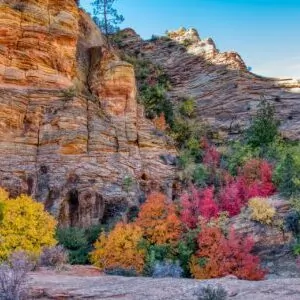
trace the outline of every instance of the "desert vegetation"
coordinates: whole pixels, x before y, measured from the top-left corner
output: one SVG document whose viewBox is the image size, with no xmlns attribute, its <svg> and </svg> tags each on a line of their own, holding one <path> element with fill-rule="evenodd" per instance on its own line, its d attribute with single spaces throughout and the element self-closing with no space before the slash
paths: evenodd
<svg viewBox="0 0 300 300">
<path fill-rule="evenodd" d="M 177 137 L 178 148 L 180 152 L 179 161 L 182 189 L 181 196 L 173 200 L 158 192 L 152 192 L 140 209 L 137 219 L 130 223 L 135 228 L 139 228 L 139 241 L 135 241 L 132 251 L 142 251 L 144 261 L 143 270 L 139 267 L 135 269 L 136 274 L 167 276 L 173 277 L 184 276 L 205 279 L 225 276 L 231 273 L 241 279 L 258 280 L 264 278 L 267 271 L 261 267 L 259 257 L 253 254 L 254 241 L 251 236 L 243 237 L 230 226 L 229 219 L 247 211 L 249 219 L 264 226 L 273 226 L 273 220 L 277 212 L 267 198 L 275 194 L 280 194 L 293 203 L 293 216 L 285 221 L 286 226 L 299 235 L 298 198 L 299 188 L 297 176 L 297 154 L 298 144 L 287 141 L 282 138 L 278 129 L 279 124 L 272 105 L 263 100 L 260 104 L 256 115 L 240 140 L 218 145 L 214 144 L 208 136 L 201 135 L 200 130 L 191 131 L 189 136 Z M 173 111 L 173 118 L 167 133 L 172 134 L 180 134 L 172 126 L 180 119 L 183 125 L 188 127 L 187 117 L 192 118 L 195 107 L 192 99 L 188 98 L 182 102 L 181 106 Z M 107 232 L 99 238 L 92 253 L 93 261 L 96 265 L 105 258 L 103 243 L 104 238 L 109 243 L 117 242 L 112 233 Z M 133 270 L 134 265 L 126 266 L 122 263 L 123 255 L 127 250 L 124 242 L 121 257 L 114 256 L 114 267 Z M 295 254 L 300 253 L 298 243 L 293 247 Z M 127 225 L 121 223 L 116 226 L 125 229 Z M 111 247 L 118 249 L 120 244 Z M 187 134 L 186 129 L 182 134 Z"/>
<path fill-rule="evenodd" d="M 67 263 L 76 264 L 86 264 L 90 262 L 108 274 L 114 274 L 127 276 L 180 277 L 191 277 L 199 279 L 217 278 L 231 274 L 241 279 L 258 280 L 263 279 L 267 271 L 260 266 L 260 258 L 253 253 L 254 241 L 251 236 L 246 237 L 241 235 L 230 226 L 229 219 L 247 211 L 249 219 L 264 226 L 272 226 L 276 211 L 267 198 L 278 193 L 290 200 L 293 209 L 284 222 L 284 226 L 294 233 L 296 242 L 299 241 L 299 214 L 300 210 L 299 197 L 299 145 L 284 140 L 280 135 L 274 109 L 268 102 L 262 102 L 250 126 L 240 140 L 218 145 L 213 143 L 209 136 L 196 128 L 188 132 L 175 131 L 179 123 L 190 128 L 194 113 L 195 104 L 193 99 L 187 97 L 173 113 L 164 130 L 169 134 L 175 136 L 179 151 L 178 166 L 180 170 L 178 179 L 181 185 L 181 194 L 173 200 L 158 191 L 152 191 L 139 209 L 137 216 L 126 223 L 119 222 L 114 226 L 99 225 L 88 228 L 56 228 L 56 222 L 52 216 L 43 210 L 43 206 L 24 194 L 12 200 L 4 189 L 0 190 L 1 225 L 0 230 L 1 241 L 0 252 L 3 268 L 14 268 L 9 259 L 18 251 L 24 251 L 32 258 L 36 265 L 51 267 L 60 267 Z M 295 242 L 292 249 L 296 256 L 300 255 L 299 243 Z M 168 112 L 158 110 L 157 115 Z"/>
</svg>

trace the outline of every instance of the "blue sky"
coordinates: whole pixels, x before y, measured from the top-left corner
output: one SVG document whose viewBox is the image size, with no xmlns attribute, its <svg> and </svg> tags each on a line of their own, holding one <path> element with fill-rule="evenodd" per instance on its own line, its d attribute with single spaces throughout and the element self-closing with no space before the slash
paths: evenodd
<svg viewBox="0 0 300 300">
<path fill-rule="evenodd" d="M 252 71 L 258 74 L 267 76 L 300 78 L 300 0 L 187 0 L 183 1 L 171 0 L 117 0 L 115 7 L 125 16 L 125 21 L 121 27 L 130 27 L 134 29 L 144 38 L 149 38 L 153 34 L 162 34 L 167 30 L 176 29 L 180 27 L 193 27 L 197 29 L 201 38 L 212 37 L 220 51 L 234 50 L 240 53 L 247 65 L 252 67 Z M 81 0 L 81 4 L 86 10 L 91 11 L 90 0 Z"/>
</svg>

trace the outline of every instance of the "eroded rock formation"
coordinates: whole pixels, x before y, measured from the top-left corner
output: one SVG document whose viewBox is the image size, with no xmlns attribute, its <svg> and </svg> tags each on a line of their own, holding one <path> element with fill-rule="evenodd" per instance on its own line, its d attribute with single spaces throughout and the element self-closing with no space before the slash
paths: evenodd
<svg viewBox="0 0 300 300">
<path fill-rule="evenodd" d="M 144 117 L 143 110 L 136 102 L 136 86 L 133 66 L 120 60 L 113 50 L 107 48 L 105 40 L 88 15 L 78 8 L 74 0 L 57 1 L 29 0 L 24 1 L 0 0 L 0 150 L 1 154 L 0 169 L 0 185 L 8 189 L 12 195 L 27 193 L 44 203 L 48 209 L 58 217 L 61 225 L 88 226 L 117 215 L 139 204 L 138 202 L 150 188 L 161 189 L 170 194 L 174 175 L 174 166 L 166 165 L 160 156 L 175 155 L 176 151 L 163 135 L 158 136 L 152 123 Z"/>
<path fill-rule="evenodd" d="M 197 103 L 197 114 L 219 132 L 221 137 L 225 137 L 229 134 L 238 134 L 249 122 L 250 117 L 254 114 L 262 97 L 269 100 L 275 104 L 278 116 L 282 122 L 281 129 L 284 135 L 289 138 L 300 139 L 300 82 L 294 79 L 278 79 L 262 77 L 249 72 L 245 64 L 239 54 L 235 52 L 227 52 L 221 53 L 216 47 L 214 41 L 210 38 L 205 40 L 200 38 L 196 30 L 192 29 L 187 30 L 183 29 L 168 33 L 168 37 L 156 38 L 146 41 L 142 40 L 132 29 L 125 29 L 122 34 L 121 48 L 127 52 L 162 66 L 170 78 L 173 87 L 169 93 L 170 97 L 175 103 L 184 97 L 194 97 Z"/>
</svg>

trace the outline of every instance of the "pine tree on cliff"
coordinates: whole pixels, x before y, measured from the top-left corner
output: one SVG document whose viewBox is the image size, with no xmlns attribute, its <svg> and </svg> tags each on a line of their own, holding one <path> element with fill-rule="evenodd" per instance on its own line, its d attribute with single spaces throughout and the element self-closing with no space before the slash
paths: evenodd
<svg viewBox="0 0 300 300">
<path fill-rule="evenodd" d="M 102 31 L 106 36 L 107 37 L 112 34 L 117 32 L 119 29 L 118 24 L 122 23 L 124 21 L 124 17 L 122 15 L 118 14 L 117 10 L 113 7 L 115 0 L 95 0 L 91 3 L 93 7 L 93 18 L 95 22 Z"/>
</svg>

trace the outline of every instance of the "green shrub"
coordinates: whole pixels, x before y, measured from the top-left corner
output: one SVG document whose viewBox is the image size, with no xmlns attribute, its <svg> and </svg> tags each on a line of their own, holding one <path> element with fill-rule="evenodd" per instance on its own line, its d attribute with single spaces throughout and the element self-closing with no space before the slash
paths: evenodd
<svg viewBox="0 0 300 300">
<path fill-rule="evenodd" d="M 188 148 L 188 144 L 195 141 L 195 140 L 200 141 L 201 137 L 206 136 L 207 132 L 207 129 L 204 124 L 192 118 L 187 118 L 177 114 L 171 127 L 171 131 L 170 134 L 176 142 L 178 147 L 181 149 Z"/>
<path fill-rule="evenodd" d="M 189 230 L 183 234 L 182 238 L 178 245 L 176 249 L 176 258 L 179 260 L 184 272 L 184 277 L 191 277 L 189 263 L 190 263 L 191 257 L 196 251 L 197 249 L 197 236 L 199 232 L 198 228 L 194 230 Z"/>
<path fill-rule="evenodd" d="M 104 226 L 99 224 L 100 225 L 93 225 L 85 229 L 85 236 L 87 240 L 89 245 L 93 245 L 98 238 L 100 233 L 104 230 Z"/>
<path fill-rule="evenodd" d="M 68 228 L 58 228 L 56 236 L 59 242 L 59 244 L 63 245 L 66 249 L 72 250 L 76 250 L 80 248 L 85 247 L 88 243 L 87 239 L 85 235 L 85 230 L 80 228 L 75 227 L 72 227 Z"/>
<path fill-rule="evenodd" d="M 198 186 L 199 187 L 205 187 L 209 178 L 209 173 L 206 167 L 202 164 L 197 164 L 194 170 L 192 177 L 194 184 Z"/>
<path fill-rule="evenodd" d="M 275 170 L 274 175 L 274 180 L 281 194 L 288 197 L 295 196 L 300 193 L 300 159 L 299 148 L 297 152 L 292 153 L 288 153 L 284 156 L 283 160 L 279 162 Z"/>
<path fill-rule="evenodd" d="M 299 256 L 300 254 L 300 241 L 299 237 L 298 237 L 292 247 L 293 253 L 295 256 Z"/>
<path fill-rule="evenodd" d="M 144 271 L 144 275 L 148 276 L 152 276 L 153 270 L 154 272 L 155 265 L 159 262 L 171 260 L 171 262 L 174 258 L 174 254 L 172 246 L 168 244 L 159 245 L 151 244 L 147 241 L 144 240 L 141 244 L 141 247 L 146 250 L 146 255 Z"/>
<path fill-rule="evenodd" d="M 254 149 L 253 149 L 248 145 L 242 144 L 241 142 L 238 141 L 230 143 L 226 150 L 224 157 L 224 163 L 226 168 L 230 173 L 232 175 L 237 175 L 238 173 L 239 168 L 243 166 L 249 160 L 258 156 L 258 152 Z"/>
<path fill-rule="evenodd" d="M 173 106 L 171 102 L 168 98 L 166 93 L 170 86 L 170 82 L 168 77 L 166 73 L 158 66 L 154 64 L 147 60 L 138 58 L 134 56 L 124 55 L 123 59 L 133 65 L 135 69 L 135 73 L 138 87 L 139 97 L 138 99 L 140 103 L 144 105 L 146 117 L 152 119 L 159 116 L 163 113 L 168 124 L 171 125 L 173 121 Z"/>
<path fill-rule="evenodd" d="M 202 148 L 201 150 L 199 139 L 197 139 L 197 138 L 193 136 L 189 138 L 190 139 L 186 141 L 186 145 L 185 147 L 189 152 L 190 150 L 191 155 L 196 158 L 194 159 L 199 162 L 202 157 Z"/>
<path fill-rule="evenodd" d="M 183 99 L 183 103 L 181 105 L 179 109 L 179 111 L 183 116 L 190 117 L 194 116 L 194 115 L 196 108 L 196 104 L 195 99 L 190 97 L 190 98 Z"/>
<path fill-rule="evenodd" d="M 180 180 L 187 185 L 193 180 L 193 177 L 197 166 L 195 162 L 195 158 L 189 150 L 185 150 L 181 152 L 179 157 L 178 158 L 178 164 L 180 169 L 178 173 L 179 177 Z"/>
<path fill-rule="evenodd" d="M 287 231 L 292 232 L 294 236 L 298 236 L 300 232 L 300 226 L 299 222 L 300 218 L 299 212 L 294 211 L 290 211 L 292 212 L 288 213 L 284 220 L 284 225 Z"/>
<path fill-rule="evenodd" d="M 96 225 L 85 229 L 75 227 L 65 228 L 61 228 L 57 230 L 56 236 L 59 242 L 59 244 L 63 246 L 68 252 L 68 258 L 70 264 L 86 264 L 89 262 L 89 258 L 88 254 L 93 248 L 94 243 L 97 239 L 102 229 L 101 225 Z"/>
<path fill-rule="evenodd" d="M 168 124 L 172 124 L 173 120 L 173 106 L 171 102 L 167 97 L 165 87 L 159 84 L 152 86 L 144 86 L 140 91 L 140 100 L 142 104 L 143 104 L 145 108 L 145 112 L 147 117 L 152 119 L 157 116 L 159 116 L 163 112 L 166 120 Z"/>
</svg>

